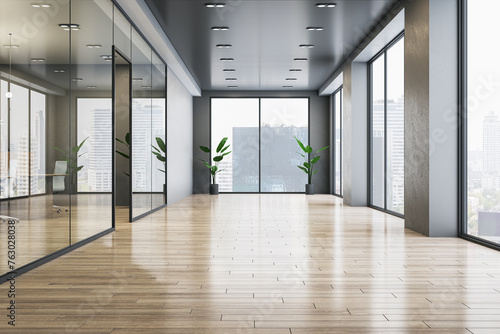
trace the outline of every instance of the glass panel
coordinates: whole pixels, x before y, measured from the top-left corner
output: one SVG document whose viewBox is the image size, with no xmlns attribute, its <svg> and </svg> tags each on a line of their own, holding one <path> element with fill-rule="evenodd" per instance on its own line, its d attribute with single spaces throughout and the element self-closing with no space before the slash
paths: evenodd
<svg viewBox="0 0 500 334">
<path fill-rule="evenodd" d="M 224 192 L 259 192 L 259 99 L 246 99 L 242 98 L 234 99 L 228 98 L 224 99 L 212 98 L 211 103 L 211 147 L 214 152 L 223 137 L 228 137 L 227 143 L 230 147 L 232 153 L 226 156 L 218 165 L 223 171 L 217 174 L 216 181 L 219 185 L 219 191 Z M 211 157 L 207 155 L 205 160 L 210 161 Z M 207 168 L 207 176 L 209 172 Z"/>
<path fill-rule="evenodd" d="M 112 136 L 112 99 L 108 98 L 77 98 L 77 121 L 78 127 L 77 131 L 78 143 L 84 143 L 81 149 L 82 152 L 88 152 L 78 158 L 78 166 L 83 166 L 78 175 L 78 192 L 92 193 L 107 192 L 112 192 L 112 144 L 109 140 Z"/>
<path fill-rule="evenodd" d="M 152 53 L 151 49 L 138 33 L 134 29 L 133 34 L 132 65 L 132 169 L 131 173 L 132 179 L 132 192 L 133 218 L 150 211 L 152 208 L 152 167 L 153 157 L 151 145 L 153 141 L 152 134 Z"/>
<path fill-rule="evenodd" d="M 309 102 L 307 98 L 291 98 L 293 99 L 279 98 L 272 99 L 266 98 L 261 99 L 261 192 L 304 192 L 306 183 L 308 182 L 307 175 L 296 166 L 304 164 L 304 159 L 296 152 L 300 149 L 294 137 L 297 137 L 304 145 L 308 145 L 308 124 Z"/>
<path fill-rule="evenodd" d="M 467 114 L 467 233 L 500 244 L 500 107 L 500 95 L 496 89 L 496 78 L 500 77 L 500 67 L 498 63 L 498 54 L 500 50 L 498 43 L 491 43 L 491 37 L 500 31 L 500 22 L 498 18 L 500 3 L 494 0 L 477 0 L 468 2 L 468 8 L 467 37 L 468 41 L 467 54 L 467 87 L 468 91 Z"/>
<path fill-rule="evenodd" d="M 111 191 L 112 169 L 111 161 L 112 149 L 112 133 L 111 129 L 112 119 L 111 107 L 112 71 L 112 60 L 109 56 L 112 52 L 113 29 L 112 14 L 113 7 L 108 1 L 98 0 L 72 1 L 72 23 L 80 24 L 80 30 L 72 31 L 72 66 L 71 119 L 70 119 L 72 158 L 70 162 L 71 196 L 71 242 L 75 243 L 112 227 L 112 198 Z"/>
<path fill-rule="evenodd" d="M 9 197 L 9 180 L 8 176 L 9 166 L 8 143 L 9 133 L 8 131 L 9 127 L 9 123 L 8 100 L 6 96 L 8 89 L 8 84 L 5 80 L 1 80 L 0 85 L 1 89 L 0 102 L 0 198 L 4 199 Z"/>
<path fill-rule="evenodd" d="M 164 151 L 162 147 L 166 139 L 165 131 L 166 127 L 165 121 L 166 91 L 166 67 L 159 57 L 153 53 L 153 75 L 152 90 L 153 94 L 152 105 L 152 141 L 151 145 L 156 148 L 151 150 L 153 155 L 151 169 L 152 167 L 152 207 L 155 208 L 167 203 L 164 194 L 164 186 L 166 182 L 166 150 Z M 157 152 L 156 156 L 153 152 Z"/>
<path fill-rule="evenodd" d="M 0 214 L 21 219 L 16 228 L 16 269 L 70 245 L 68 178 L 63 171 L 58 179 L 53 176 L 56 160 L 66 164 L 64 154 L 55 147 L 67 152 L 69 145 L 69 56 L 70 32 L 58 27 L 63 23 L 69 23 L 69 6 L 60 2 L 56 7 L 32 7 L 30 1 L 2 0 L 0 4 L 0 64 L 2 71 L 0 106 L 0 195 L 3 199 L 0 203 Z M 0 275 L 8 272 L 6 252 L 0 252 Z M 7 224 L 0 222 L 0 235 L 7 235 Z M 7 249 L 6 238 L 1 237 L 0 242 L 0 249 Z M 6 96 L 7 92 L 13 93 L 9 100 Z M 34 21 L 28 18 L 39 18 Z"/>
<path fill-rule="evenodd" d="M 334 132 L 335 148 L 334 146 L 335 152 L 335 170 L 334 168 L 335 174 L 335 189 L 334 193 L 341 196 L 341 162 L 342 164 L 341 155 L 341 146 L 342 142 L 341 135 L 341 118 L 342 114 L 341 103 L 341 95 L 342 90 L 339 90 L 334 96 L 335 131 Z"/>
<path fill-rule="evenodd" d="M 10 99 L 10 130 L 9 155 L 10 159 L 9 163 L 10 193 L 10 197 L 29 196 L 29 168 L 30 164 L 29 157 L 29 90 L 14 84 L 10 84 L 10 92 L 14 95 Z"/>
<path fill-rule="evenodd" d="M 371 177 L 372 205 L 384 208 L 385 186 L 384 176 L 385 162 L 385 118 L 384 114 L 385 94 L 385 78 L 384 74 L 385 66 L 385 56 L 384 54 L 377 59 L 371 64 L 372 76 L 372 122 L 371 126 L 372 132 L 371 145 L 372 143 L 372 156 Z"/>
<path fill-rule="evenodd" d="M 31 168 L 31 195 L 45 194 L 46 188 L 46 177 L 45 179 L 46 170 L 46 95 L 33 91 L 31 91 L 31 113 L 30 117 L 31 127 L 31 135 L 30 144 L 31 158 L 30 162 Z"/>
<path fill-rule="evenodd" d="M 402 38 L 387 51 L 387 134 L 387 173 L 386 177 L 387 187 L 387 209 L 399 213 L 404 214 L 404 38 Z"/>
</svg>

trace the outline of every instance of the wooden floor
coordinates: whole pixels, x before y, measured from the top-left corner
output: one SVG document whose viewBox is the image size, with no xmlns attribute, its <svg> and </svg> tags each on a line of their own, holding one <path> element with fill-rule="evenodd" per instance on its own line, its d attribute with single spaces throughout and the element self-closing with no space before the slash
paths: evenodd
<svg viewBox="0 0 500 334">
<path fill-rule="evenodd" d="M 126 222 L 125 216 L 117 224 L 117 231 L 19 277 L 16 282 L 16 329 L 7 326 L 8 284 L 0 285 L 0 333 L 250 333 L 277 334 L 328 333 L 500 333 L 500 253 L 457 238 L 427 238 L 405 229 L 402 220 L 371 209 L 343 206 L 340 199 L 324 195 L 254 195 L 191 196 L 132 224 Z"/>
</svg>

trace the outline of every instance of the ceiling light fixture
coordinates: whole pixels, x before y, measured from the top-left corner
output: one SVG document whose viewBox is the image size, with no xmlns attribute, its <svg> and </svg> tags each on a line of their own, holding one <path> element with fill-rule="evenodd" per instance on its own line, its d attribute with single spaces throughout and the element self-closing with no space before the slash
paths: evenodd
<svg viewBox="0 0 500 334">
<path fill-rule="evenodd" d="M 15 49 L 21 47 L 18 45 L 8 44 L 10 45 L 4 45 L 4 47 L 10 49 L 10 48 Z"/>
<path fill-rule="evenodd" d="M 95 89 L 98 87 L 94 86 L 86 86 L 87 89 Z"/>
<path fill-rule="evenodd" d="M 67 71 L 64 69 L 54 69 L 53 72 L 56 73 L 64 73 Z"/>
<path fill-rule="evenodd" d="M 297 61 L 306 61 L 309 59 L 305 58 L 295 58 L 292 60 Z"/>
<path fill-rule="evenodd" d="M 285 88 L 293 88 L 293 86 L 289 85 L 285 85 L 281 87 Z"/>
<path fill-rule="evenodd" d="M 94 49 L 98 49 L 102 48 L 102 45 L 98 44 L 87 44 L 86 47 L 89 48 Z"/>
<path fill-rule="evenodd" d="M 151 89 L 151 86 L 142 86 L 143 89 Z"/>
<path fill-rule="evenodd" d="M 43 62 L 46 60 L 43 58 L 31 58 L 31 61 L 34 62 Z"/>
<path fill-rule="evenodd" d="M 204 6 L 208 8 L 221 8 L 225 7 L 226 4 L 224 3 L 205 3 Z"/>
<path fill-rule="evenodd" d="M 72 78 L 73 83 L 74 82 L 83 81 L 83 78 Z"/>
<path fill-rule="evenodd" d="M 132 81 L 143 81 L 143 78 L 132 78 Z"/>
<path fill-rule="evenodd" d="M 234 72 L 237 70 L 233 69 L 223 69 L 224 72 Z"/>
<path fill-rule="evenodd" d="M 230 44 L 217 44 L 216 47 L 219 48 L 230 48 L 233 46 Z"/>
<path fill-rule="evenodd" d="M 306 27 L 307 30 L 312 31 L 321 31 L 325 29 L 323 27 L 319 27 L 309 26 L 311 27 Z"/>
<path fill-rule="evenodd" d="M 225 26 L 215 26 L 210 28 L 213 30 L 216 31 L 225 31 L 229 30 L 229 27 Z"/>
<path fill-rule="evenodd" d="M 231 85 L 226 87 L 230 88 L 238 88 L 238 86 L 236 85 Z"/>
<path fill-rule="evenodd" d="M 310 49 L 315 47 L 314 46 L 313 44 L 300 44 L 299 47 L 302 48 L 306 48 Z"/>
<path fill-rule="evenodd" d="M 30 5 L 34 8 L 48 8 L 53 7 L 49 4 L 37 3 L 33 3 Z"/>
<path fill-rule="evenodd" d="M 59 24 L 59 27 L 66 31 L 70 31 L 68 30 L 75 31 L 80 30 L 80 25 L 78 24 L 72 24 L 66 23 L 64 24 Z"/>
<path fill-rule="evenodd" d="M 234 61 L 234 58 L 220 58 L 221 61 Z"/>
<path fill-rule="evenodd" d="M 107 61 L 111 61 L 113 58 L 113 56 L 111 55 L 102 55 L 100 56 L 103 60 Z"/>
<path fill-rule="evenodd" d="M 291 69 L 288 71 L 293 72 L 300 72 L 303 70 L 301 69 Z"/>
<path fill-rule="evenodd" d="M 315 6 L 319 8 L 332 8 L 336 7 L 336 3 L 317 3 Z"/>
<path fill-rule="evenodd" d="M 297 78 L 286 78 L 287 81 L 293 81 L 297 80 Z"/>
<path fill-rule="evenodd" d="M 236 78 L 227 78 L 224 80 L 229 81 L 235 81 L 238 79 Z"/>
</svg>

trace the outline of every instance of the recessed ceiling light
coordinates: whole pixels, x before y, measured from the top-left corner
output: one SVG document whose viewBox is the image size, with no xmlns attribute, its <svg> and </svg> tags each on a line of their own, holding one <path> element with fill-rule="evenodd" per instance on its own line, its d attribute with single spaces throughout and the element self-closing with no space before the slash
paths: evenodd
<svg viewBox="0 0 500 334">
<path fill-rule="evenodd" d="M 220 58 L 221 61 L 234 61 L 234 58 Z"/>
<path fill-rule="evenodd" d="M 87 89 L 95 89 L 98 87 L 96 86 L 86 86 Z"/>
<path fill-rule="evenodd" d="M 143 78 L 132 78 L 132 81 L 143 81 Z"/>
<path fill-rule="evenodd" d="M 62 24 L 58 24 L 60 25 L 58 26 L 64 30 L 68 31 L 70 30 L 75 31 L 80 30 L 80 25 L 78 24 L 73 24 L 66 23 Z"/>
<path fill-rule="evenodd" d="M 88 48 L 92 48 L 90 49 L 95 48 L 97 49 L 102 48 L 102 45 L 98 44 L 87 44 L 86 47 Z"/>
<path fill-rule="evenodd" d="M 238 79 L 236 78 L 227 78 L 224 80 L 229 81 L 235 81 Z"/>
<path fill-rule="evenodd" d="M 226 4 L 224 3 L 205 3 L 204 6 L 208 8 L 221 8 L 225 7 Z"/>
<path fill-rule="evenodd" d="M 230 44 L 217 44 L 216 47 L 219 48 L 230 48 L 233 46 Z"/>
<path fill-rule="evenodd" d="M 291 69 L 288 71 L 295 72 L 300 72 L 303 70 L 301 69 Z"/>
<path fill-rule="evenodd" d="M 113 58 L 113 56 L 111 55 L 101 55 L 100 57 L 106 61 L 111 61 Z"/>
<path fill-rule="evenodd" d="M 226 87 L 230 88 L 238 88 L 238 86 L 236 85 L 231 85 Z"/>
<path fill-rule="evenodd" d="M 299 47 L 302 48 L 306 48 L 310 49 L 315 47 L 314 46 L 313 44 L 300 44 Z"/>
<path fill-rule="evenodd" d="M 336 3 L 317 3 L 315 6 L 319 8 L 332 8 L 336 7 Z"/>
<path fill-rule="evenodd" d="M 297 78 L 286 78 L 287 81 L 293 81 L 297 80 Z"/>
<path fill-rule="evenodd" d="M 325 29 L 322 27 L 315 27 L 312 26 L 305 28 L 310 31 L 321 31 Z"/>
<path fill-rule="evenodd" d="M 31 58 L 31 61 L 34 62 L 43 62 L 46 60 L 43 58 Z"/>
<path fill-rule="evenodd" d="M 31 6 L 35 8 L 48 8 L 53 7 L 49 4 L 39 3 L 32 3 Z"/>
<path fill-rule="evenodd" d="M 83 81 L 83 78 L 72 78 L 73 83 L 74 82 Z"/>
<path fill-rule="evenodd" d="M 234 72 L 237 70 L 233 69 L 223 69 L 224 72 Z"/>
<path fill-rule="evenodd" d="M 210 28 L 213 30 L 216 31 L 225 31 L 229 30 L 229 27 L 225 26 L 215 26 Z"/>
<path fill-rule="evenodd" d="M 294 58 L 294 61 L 306 61 L 309 59 L 305 58 Z"/>
<path fill-rule="evenodd" d="M 56 73 L 64 73 L 67 71 L 64 69 L 54 69 L 53 72 Z"/>
<path fill-rule="evenodd" d="M 293 88 L 293 86 L 289 85 L 285 85 L 281 87 L 285 88 Z"/>
<path fill-rule="evenodd" d="M 4 45 L 5 48 L 11 48 L 15 49 L 13 48 L 19 48 L 20 46 L 18 45 L 10 44 L 8 45 Z"/>
<path fill-rule="evenodd" d="M 151 89 L 151 86 L 142 86 L 143 89 Z"/>
</svg>

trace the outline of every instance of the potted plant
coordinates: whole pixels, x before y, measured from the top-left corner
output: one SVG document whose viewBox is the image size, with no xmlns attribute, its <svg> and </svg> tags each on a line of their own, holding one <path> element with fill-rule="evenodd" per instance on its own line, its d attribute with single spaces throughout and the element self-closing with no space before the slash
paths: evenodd
<svg viewBox="0 0 500 334">
<path fill-rule="evenodd" d="M 125 136 L 125 141 L 122 140 L 118 138 L 115 138 L 116 141 L 126 146 L 127 151 L 129 151 L 130 143 L 130 134 L 128 131 Z M 122 152 L 118 150 L 116 150 L 116 153 L 120 154 L 122 156 L 126 159 L 130 159 L 130 157 L 128 153 Z M 122 173 L 129 177 L 130 177 L 130 174 L 125 172 L 126 171 L 122 171 Z"/>
<path fill-rule="evenodd" d="M 88 152 L 79 153 L 80 151 L 86 141 L 89 137 L 87 137 L 79 144 L 73 146 L 69 152 L 65 150 L 58 147 L 54 147 L 54 149 L 64 154 L 63 160 L 67 162 L 69 169 L 70 180 L 71 186 L 71 193 L 76 194 L 77 192 L 77 175 L 80 170 L 85 167 L 82 165 L 78 166 L 78 158 L 82 156 Z"/>
<path fill-rule="evenodd" d="M 164 169 L 157 168 L 157 169 L 165 174 L 166 174 L 166 145 L 162 138 L 160 137 L 155 137 L 158 147 L 151 145 L 153 149 L 152 153 L 156 156 L 157 159 L 163 163 Z M 164 182 L 163 187 L 163 194 L 166 195 L 166 185 Z"/>
<path fill-rule="evenodd" d="M 316 174 L 319 171 L 313 171 L 314 164 L 318 162 L 321 156 L 313 156 L 311 160 L 311 154 L 316 155 L 323 150 L 329 148 L 329 146 L 324 147 L 313 153 L 314 152 L 311 146 L 307 145 L 306 147 L 296 136 L 295 138 L 298 144 L 304 153 L 296 152 L 306 159 L 302 166 L 298 165 L 297 167 L 305 172 L 308 176 L 308 182 L 305 186 L 305 191 L 306 195 L 314 195 L 314 186 L 312 183 L 312 175 Z"/>
<path fill-rule="evenodd" d="M 210 195 L 218 195 L 219 191 L 218 183 L 217 185 L 216 180 L 216 175 L 223 170 L 218 168 L 219 162 L 223 160 L 224 156 L 227 156 L 232 151 L 226 152 L 230 145 L 225 146 L 228 137 L 224 137 L 220 142 L 217 147 L 215 153 L 218 154 L 212 158 L 214 164 L 212 165 L 206 161 L 202 159 L 200 159 L 206 167 L 210 169 L 210 172 L 212 176 L 212 183 L 210 186 Z M 200 146 L 201 150 L 206 153 L 211 153 L 211 151 L 208 147 Z"/>
</svg>

